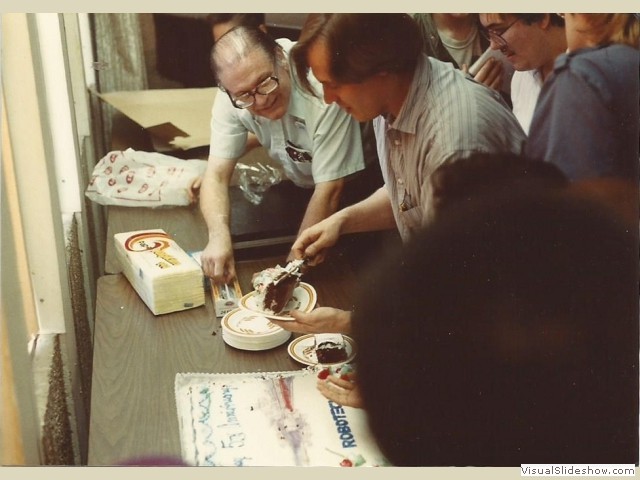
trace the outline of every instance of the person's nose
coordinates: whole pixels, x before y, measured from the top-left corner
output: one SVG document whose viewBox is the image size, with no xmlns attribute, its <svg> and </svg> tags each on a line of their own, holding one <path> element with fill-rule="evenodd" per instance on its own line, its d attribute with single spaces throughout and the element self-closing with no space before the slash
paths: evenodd
<svg viewBox="0 0 640 480">
<path fill-rule="evenodd" d="M 264 95 L 256 94 L 254 96 L 254 106 L 256 106 L 259 108 L 267 104 L 268 95 Z"/>
</svg>

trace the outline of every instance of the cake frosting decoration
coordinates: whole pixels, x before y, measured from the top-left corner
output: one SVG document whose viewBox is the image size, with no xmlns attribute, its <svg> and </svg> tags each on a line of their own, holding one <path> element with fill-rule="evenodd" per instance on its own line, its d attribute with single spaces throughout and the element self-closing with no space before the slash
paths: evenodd
<svg viewBox="0 0 640 480">
<path fill-rule="evenodd" d="M 174 382 L 183 461 L 191 465 L 234 466 L 383 466 L 390 465 L 379 449 L 369 429 L 366 410 L 342 406 L 325 398 L 316 388 L 317 376 L 316 370 L 300 370 L 288 372 L 250 373 L 240 374 L 177 374 Z"/>
<path fill-rule="evenodd" d="M 254 274 L 252 280 L 253 287 L 256 292 L 256 301 L 258 305 L 264 312 L 276 315 L 282 313 L 288 303 L 291 299 L 295 289 L 300 283 L 302 260 L 294 260 L 283 267 L 279 265 L 265 269 Z"/>
</svg>

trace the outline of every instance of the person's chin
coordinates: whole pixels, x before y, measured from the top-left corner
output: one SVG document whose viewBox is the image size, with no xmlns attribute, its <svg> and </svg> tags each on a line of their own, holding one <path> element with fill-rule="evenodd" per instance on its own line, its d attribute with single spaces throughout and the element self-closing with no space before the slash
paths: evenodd
<svg viewBox="0 0 640 480">
<path fill-rule="evenodd" d="M 286 113 L 286 109 L 279 108 L 277 109 L 273 109 L 268 112 L 264 116 L 269 119 L 272 120 L 278 120 L 282 118 L 285 114 Z"/>
<path fill-rule="evenodd" d="M 278 102 L 274 102 L 273 104 L 266 108 L 258 110 L 254 110 L 255 114 L 266 118 L 270 120 L 277 120 L 283 117 L 286 112 L 286 108 Z"/>
<path fill-rule="evenodd" d="M 517 69 L 518 57 L 515 52 L 511 51 L 505 51 L 507 52 L 503 52 L 504 57 Z"/>
<path fill-rule="evenodd" d="M 360 112 L 351 108 L 345 107 L 343 107 L 343 111 L 344 110 L 352 117 L 357 121 L 360 122 L 366 122 L 375 118 L 368 115 L 363 114 L 363 112 Z"/>
<path fill-rule="evenodd" d="M 529 62 L 526 61 L 522 61 L 522 59 L 518 59 L 515 55 L 511 58 L 507 58 L 513 67 L 515 71 L 527 71 L 535 69 L 533 68 Z"/>
<path fill-rule="evenodd" d="M 338 102 L 337 101 L 338 106 L 345 112 L 351 116 L 357 119 L 358 119 L 358 116 L 357 116 L 352 108 L 342 103 Z"/>
</svg>

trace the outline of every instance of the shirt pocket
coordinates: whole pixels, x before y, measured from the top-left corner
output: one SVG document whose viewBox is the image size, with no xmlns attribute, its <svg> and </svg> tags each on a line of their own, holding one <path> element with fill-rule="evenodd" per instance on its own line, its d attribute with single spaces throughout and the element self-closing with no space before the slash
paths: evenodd
<svg viewBox="0 0 640 480">
<path fill-rule="evenodd" d="M 424 223 L 423 219 L 424 215 L 423 216 L 424 211 L 421 206 L 414 206 L 405 210 L 401 208 L 399 210 L 399 215 L 401 223 L 413 234 L 422 227 Z"/>
<path fill-rule="evenodd" d="M 312 160 L 312 155 L 310 151 L 295 145 L 292 141 L 286 140 L 285 150 L 288 156 L 294 163 L 299 164 L 305 164 L 303 163 L 311 164 Z"/>
</svg>

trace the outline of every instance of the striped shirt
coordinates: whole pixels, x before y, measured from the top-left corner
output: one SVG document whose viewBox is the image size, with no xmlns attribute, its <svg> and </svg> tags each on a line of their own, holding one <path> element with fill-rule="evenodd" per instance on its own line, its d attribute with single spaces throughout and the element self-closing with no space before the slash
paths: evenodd
<svg viewBox="0 0 640 480">
<path fill-rule="evenodd" d="M 504 152 L 521 153 L 526 137 L 518 122 L 498 92 L 476 82 L 451 65 L 425 55 L 421 55 L 407 96 L 397 118 L 380 116 L 373 120 L 381 168 L 388 191 L 396 222 L 402 239 L 407 243 L 413 232 L 425 225 L 430 208 L 430 175 L 446 161 L 467 157 L 476 152 Z"/>
</svg>

